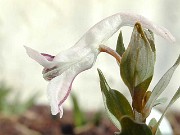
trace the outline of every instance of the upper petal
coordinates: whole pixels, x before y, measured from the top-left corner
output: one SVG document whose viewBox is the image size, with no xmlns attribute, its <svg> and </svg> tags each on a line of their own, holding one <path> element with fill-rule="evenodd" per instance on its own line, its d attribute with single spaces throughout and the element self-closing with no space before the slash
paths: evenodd
<svg viewBox="0 0 180 135">
<path fill-rule="evenodd" d="M 29 57 L 33 59 L 41 65 L 46 68 L 51 68 L 55 66 L 55 63 L 53 62 L 48 60 L 49 58 L 47 60 L 48 55 L 46 54 L 46 56 L 44 56 L 45 54 L 42 54 L 35 50 L 28 47 L 24 46 Z M 50 58 L 50 54 L 49 56 Z"/>
<path fill-rule="evenodd" d="M 121 12 L 106 18 L 96 24 L 88 31 L 84 35 L 76 44 L 76 46 L 80 46 L 93 45 L 101 43 L 103 41 L 108 39 L 109 38 L 123 26 L 134 26 L 135 23 L 138 22 L 145 28 L 152 30 L 153 32 L 170 41 L 174 42 L 175 40 L 175 39 L 171 33 L 168 30 L 161 26 L 159 26 L 155 24 L 146 18 L 140 15 L 132 13 L 125 13 Z"/>
<path fill-rule="evenodd" d="M 86 32 L 74 46 L 67 50 L 63 52 L 62 52 L 55 56 L 54 61 L 62 61 L 62 60 L 66 61 L 70 61 L 78 57 L 83 57 L 89 49 L 95 49 L 99 48 L 99 44 L 101 44 L 101 43 L 109 38 L 123 26 L 134 26 L 136 22 L 137 22 L 141 23 L 142 27 L 149 29 L 158 35 L 159 35 L 164 38 L 171 42 L 173 42 L 176 40 L 175 39 L 171 33 L 165 28 L 161 26 L 159 26 L 155 24 L 146 18 L 140 15 L 132 13 L 125 13 L 121 12 L 106 18 L 94 25 L 90 30 Z"/>
<path fill-rule="evenodd" d="M 93 54 L 95 53 L 90 52 L 84 57 L 72 65 L 65 71 L 60 75 L 51 80 L 47 88 L 47 92 L 51 107 L 51 111 L 53 115 L 57 115 L 55 114 L 60 113 L 60 117 L 62 117 L 63 113 L 62 105 L 67 98 L 70 92 L 72 83 L 74 79 L 77 75 L 83 71 L 88 69 L 91 68 L 96 59 L 97 55 Z"/>
<path fill-rule="evenodd" d="M 152 31 L 156 34 L 162 37 L 170 42 L 175 42 L 175 38 L 174 37 L 167 29 L 162 26 L 157 25 L 143 16 L 137 14 L 127 13 L 120 13 L 124 24 L 121 25 L 128 25 L 128 22 L 130 26 L 135 26 L 133 25 L 137 22 L 141 23 L 141 24 L 143 27 L 148 29 Z M 118 15 L 117 13 L 115 16 Z"/>
</svg>

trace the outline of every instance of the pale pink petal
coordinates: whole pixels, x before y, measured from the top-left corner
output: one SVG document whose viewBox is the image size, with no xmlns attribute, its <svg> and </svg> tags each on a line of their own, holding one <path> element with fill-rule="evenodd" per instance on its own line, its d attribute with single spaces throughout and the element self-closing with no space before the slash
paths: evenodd
<svg viewBox="0 0 180 135">
<path fill-rule="evenodd" d="M 151 30 L 156 34 L 157 34 L 166 39 L 169 41 L 175 41 L 175 39 L 171 33 L 168 30 L 161 26 L 159 26 L 155 24 L 146 18 L 140 15 L 131 13 L 118 13 L 116 14 L 106 18 L 99 22 L 95 25 L 79 40 L 76 45 L 78 46 L 95 45 L 100 43 L 109 38 L 123 26 L 134 26 L 136 22 L 140 22 L 143 27 Z"/>
<path fill-rule="evenodd" d="M 143 27 L 149 29 L 155 33 L 155 34 L 159 35 L 164 38 L 171 42 L 175 42 L 175 39 L 171 33 L 165 28 L 161 26 L 159 26 L 155 24 L 146 18 L 140 15 L 132 13 L 125 13 L 121 12 L 106 18 L 94 25 L 90 30 L 86 32 L 74 46 L 63 52 L 61 52 L 57 55 L 55 56 L 54 61 L 64 60 L 65 61 L 70 61 L 78 57 L 83 57 L 89 49 L 97 49 L 102 42 L 108 39 L 123 26 L 134 26 L 136 22 L 140 22 Z"/>
<path fill-rule="evenodd" d="M 69 94 L 71 89 L 71 85 L 76 75 L 68 73 L 69 72 L 65 72 L 63 73 L 59 76 L 56 77 L 50 81 L 47 88 L 48 98 L 50 102 L 51 107 L 51 111 L 52 115 L 57 115 L 55 114 L 60 113 L 60 118 L 61 118 L 63 114 L 63 110 L 62 105 L 64 101 L 65 101 Z"/>
<path fill-rule="evenodd" d="M 62 117 L 63 113 L 62 105 L 67 98 L 70 92 L 72 83 L 74 79 L 77 75 L 83 71 L 88 69 L 91 68 L 95 61 L 97 56 L 93 53 L 88 53 L 87 56 L 80 60 L 76 63 L 70 67 L 64 72 L 60 75 L 56 77 L 50 81 L 47 88 L 47 92 L 51 107 L 51 111 L 53 115 L 57 115 L 55 114 L 60 113 L 60 117 Z"/>
<path fill-rule="evenodd" d="M 157 25 L 143 16 L 137 14 L 127 13 L 120 13 L 113 16 L 116 16 L 120 15 L 122 20 L 122 25 L 128 25 L 129 23 L 129 26 L 135 26 L 133 25 L 137 22 L 140 22 L 143 27 L 148 29 L 152 31 L 156 34 L 162 37 L 170 42 L 175 42 L 175 39 L 173 35 L 165 28 L 161 26 Z"/>
<path fill-rule="evenodd" d="M 46 68 L 51 68 L 55 66 L 55 63 L 48 60 L 47 57 L 46 55 L 46 57 L 42 55 L 42 54 L 37 51 L 26 46 L 24 46 L 29 57 L 33 59 L 41 65 Z"/>
</svg>

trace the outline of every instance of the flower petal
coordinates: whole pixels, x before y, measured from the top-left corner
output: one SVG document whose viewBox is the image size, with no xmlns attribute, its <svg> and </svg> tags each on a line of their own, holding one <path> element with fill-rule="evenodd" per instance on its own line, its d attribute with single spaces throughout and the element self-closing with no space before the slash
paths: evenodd
<svg viewBox="0 0 180 135">
<path fill-rule="evenodd" d="M 56 77 L 49 82 L 47 89 L 48 97 L 51 107 L 51 111 L 52 115 L 57 115 L 55 114 L 60 113 L 60 118 L 62 117 L 63 113 L 62 103 L 65 101 L 69 94 L 71 89 L 71 85 L 75 77 L 75 75 L 70 74 L 66 72 L 65 72 L 59 76 Z M 61 102 L 61 106 L 60 104 Z"/>
<path fill-rule="evenodd" d="M 83 57 L 89 49 L 95 49 L 99 48 L 99 44 L 108 39 L 123 26 L 134 26 L 136 22 L 137 22 L 141 23 L 142 27 L 149 29 L 158 35 L 159 35 L 164 38 L 171 42 L 175 42 L 175 38 L 173 36 L 166 28 L 156 25 L 152 22 L 146 18 L 140 15 L 131 13 L 125 13 L 121 12 L 106 18 L 94 25 L 90 30 L 86 32 L 74 46 L 63 52 L 61 52 L 57 55 L 55 57 L 53 61 L 70 61 L 78 57 Z M 81 50 L 87 50 L 85 51 L 81 52 L 83 51 Z"/>
<path fill-rule="evenodd" d="M 161 26 L 159 26 L 154 23 L 143 16 L 137 14 L 127 13 L 120 13 L 113 16 L 119 16 L 117 15 L 121 16 L 122 21 L 122 25 L 124 25 L 135 26 L 133 25 L 137 22 L 141 23 L 142 27 L 146 28 L 152 31 L 156 34 L 162 37 L 170 42 L 175 42 L 175 39 L 173 35 L 165 28 Z"/>
<path fill-rule="evenodd" d="M 51 80 L 48 85 L 47 90 L 48 98 L 50 102 L 51 107 L 51 111 L 53 115 L 57 115 L 55 114 L 60 113 L 60 117 L 62 117 L 63 113 L 62 105 L 69 95 L 69 94 L 71 90 L 71 86 L 75 77 L 80 73 L 83 71 L 88 69 L 91 68 L 94 63 L 96 59 L 97 55 L 91 52 L 86 55 L 86 56 L 70 67 L 60 75 Z"/>
<path fill-rule="evenodd" d="M 131 13 L 125 13 L 121 12 L 123 13 L 118 13 L 104 19 L 95 25 L 88 31 L 84 35 L 76 44 L 76 47 L 79 46 L 83 47 L 87 45 L 89 46 L 91 45 L 95 45 L 99 44 L 105 40 L 106 40 L 109 38 L 123 26 L 134 26 L 135 23 L 138 22 L 145 28 L 149 29 L 158 35 L 168 40 L 169 41 L 174 42 L 175 40 L 175 39 L 171 33 L 166 29 L 163 27 L 156 25 L 152 22 L 146 18 L 140 15 Z"/>
<path fill-rule="evenodd" d="M 30 48 L 26 46 L 24 46 L 29 57 L 33 59 L 41 65 L 46 68 L 51 68 L 55 66 L 55 63 L 50 61 L 47 59 L 47 55 L 45 56 L 42 54 L 33 49 Z"/>
</svg>

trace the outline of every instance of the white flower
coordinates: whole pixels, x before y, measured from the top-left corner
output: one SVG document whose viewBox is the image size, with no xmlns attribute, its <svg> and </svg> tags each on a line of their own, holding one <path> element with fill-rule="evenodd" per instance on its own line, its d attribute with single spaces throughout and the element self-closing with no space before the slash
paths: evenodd
<svg viewBox="0 0 180 135">
<path fill-rule="evenodd" d="M 73 81 L 78 74 L 87 69 L 91 68 L 96 60 L 97 56 L 101 50 L 109 49 L 107 47 L 103 48 L 105 46 L 100 46 L 101 43 L 109 38 L 123 26 L 133 26 L 137 22 L 141 23 L 143 27 L 151 30 L 155 33 L 170 41 L 175 41 L 174 37 L 170 33 L 169 31 L 162 27 L 158 26 L 154 24 L 150 21 L 142 16 L 136 14 L 128 13 L 119 13 L 106 18 L 95 25 L 91 29 L 85 33 L 79 41 L 72 47 L 65 51 L 61 52 L 55 56 L 52 56 L 48 54 L 43 54 L 36 51 L 30 48 L 25 47 L 28 55 L 37 62 L 44 67 L 43 76 L 45 79 L 50 81 L 47 88 L 47 91 L 51 107 L 51 111 L 53 115 L 60 113 L 61 118 L 63 114 L 63 110 L 62 105 L 67 98 L 70 92 Z"/>
</svg>

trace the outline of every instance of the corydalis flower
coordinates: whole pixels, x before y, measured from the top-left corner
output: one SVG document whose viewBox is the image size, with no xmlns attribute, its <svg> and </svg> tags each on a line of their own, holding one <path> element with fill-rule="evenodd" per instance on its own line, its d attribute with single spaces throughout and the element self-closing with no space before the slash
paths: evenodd
<svg viewBox="0 0 180 135">
<path fill-rule="evenodd" d="M 126 13 L 119 13 L 112 16 L 106 18 L 95 25 L 88 31 L 82 37 L 74 46 L 69 49 L 65 51 L 61 52 L 55 56 L 50 56 L 52 55 L 40 53 L 30 48 L 25 47 L 28 55 L 37 62 L 44 67 L 43 76 L 45 79 L 50 81 L 47 88 L 47 91 L 51 107 L 51 111 L 53 115 L 60 113 L 60 117 L 62 117 L 63 113 L 62 105 L 67 98 L 69 94 L 71 89 L 72 83 L 76 76 L 83 71 L 91 68 L 96 60 L 97 56 L 100 52 L 109 52 L 113 54 L 112 50 L 108 51 L 108 48 L 100 45 L 101 43 L 109 38 L 123 26 L 133 26 L 137 22 L 141 23 L 143 27 L 151 30 L 155 33 L 170 41 L 175 41 L 174 37 L 170 33 L 169 31 L 162 27 L 158 26 L 154 24 L 150 21 L 142 16 L 136 14 Z"/>
</svg>

